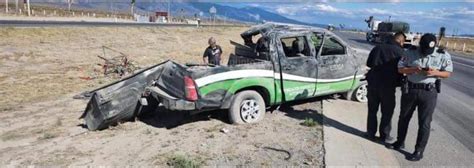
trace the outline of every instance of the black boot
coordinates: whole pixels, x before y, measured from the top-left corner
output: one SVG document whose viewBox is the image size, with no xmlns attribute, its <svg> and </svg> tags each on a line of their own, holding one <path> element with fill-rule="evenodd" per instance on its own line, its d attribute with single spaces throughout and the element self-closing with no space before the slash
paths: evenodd
<svg viewBox="0 0 474 168">
<path fill-rule="evenodd" d="M 377 139 L 375 135 L 367 134 L 365 134 L 365 137 L 369 140 L 375 142 Z"/>
<path fill-rule="evenodd" d="M 418 161 L 422 159 L 423 157 L 423 153 L 418 151 L 415 151 L 414 153 L 407 157 L 407 160 L 412 161 Z"/>
<path fill-rule="evenodd" d="M 404 148 L 404 143 L 401 143 L 397 141 L 396 142 L 389 144 L 385 145 L 387 146 L 385 147 L 389 149 L 400 150 Z"/>
<path fill-rule="evenodd" d="M 393 137 L 389 136 L 381 136 L 380 139 L 381 142 L 384 142 L 389 143 L 393 141 L 395 139 Z"/>
</svg>

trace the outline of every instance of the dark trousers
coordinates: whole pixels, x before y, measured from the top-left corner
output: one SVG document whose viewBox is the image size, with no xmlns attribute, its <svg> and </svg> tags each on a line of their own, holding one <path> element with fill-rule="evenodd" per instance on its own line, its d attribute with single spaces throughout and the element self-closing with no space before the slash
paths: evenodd
<svg viewBox="0 0 474 168">
<path fill-rule="evenodd" d="M 416 107 L 418 110 L 418 122 L 419 126 L 415 149 L 416 151 L 423 152 L 427 144 L 429 138 L 430 132 L 430 126 L 432 119 L 433 114 L 437 101 L 437 91 L 434 89 L 430 90 L 418 89 L 410 89 L 407 94 L 402 94 L 401 102 L 401 106 L 399 119 L 398 126 L 398 132 L 397 143 L 404 144 L 406 137 L 409 124 L 411 118 Z"/>
<path fill-rule="evenodd" d="M 394 111 L 395 105 L 395 87 L 381 88 L 374 88 L 369 85 L 368 90 L 368 107 L 367 128 L 367 132 L 369 136 L 375 136 L 377 129 L 377 113 L 380 107 L 382 115 L 379 130 L 380 137 L 383 138 L 390 136 L 391 126 L 391 122 Z"/>
</svg>

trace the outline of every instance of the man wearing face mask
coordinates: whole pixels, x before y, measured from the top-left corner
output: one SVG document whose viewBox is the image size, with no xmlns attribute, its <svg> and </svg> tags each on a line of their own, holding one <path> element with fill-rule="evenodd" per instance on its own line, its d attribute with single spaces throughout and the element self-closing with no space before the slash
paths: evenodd
<svg viewBox="0 0 474 168">
<path fill-rule="evenodd" d="M 398 68 L 399 73 L 407 75 L 408 89 L 402 93 L 400 115 L 398 125 L 398 134 L 397 141 L 386 146 L 389 148 L 398 150 L 404 147 L 404 144 L 407 133 L 409 123 L 415 109 L 417 109 L 419 126 L 415 149 L 414 153 L 406 158 L 411 161 L 417 161 L 423 158 L 423 154 L 429 138 L 430 132 L 430 126 L 434 110 L 436 105 L 438 93 L 440 89 L 438 80 L 442 78 L 448 78 L 453 70 L 451 56 L 446 52 L 436 47 L 436 37 L 432 34 L 424 34 L 421 38 L 419 47 L 414 47 L 406 52 L 405 56 L 399 61 Z"/>
</svg>

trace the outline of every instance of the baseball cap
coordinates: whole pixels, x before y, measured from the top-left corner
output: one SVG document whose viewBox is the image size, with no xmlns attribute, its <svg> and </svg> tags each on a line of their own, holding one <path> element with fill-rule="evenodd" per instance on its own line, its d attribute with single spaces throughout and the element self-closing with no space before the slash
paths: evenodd
<svg viewBox="0 0 474 168">
<path fill-rule="evenodd" d="M 422 36 L 419 43 L 421 51 L 422 54 L 426 56 L 427 55 L 429 55 L 433 53 L 435 49 L 436 43 L 436 36 L 430 33 L 427 33 Z"/>
</svg>

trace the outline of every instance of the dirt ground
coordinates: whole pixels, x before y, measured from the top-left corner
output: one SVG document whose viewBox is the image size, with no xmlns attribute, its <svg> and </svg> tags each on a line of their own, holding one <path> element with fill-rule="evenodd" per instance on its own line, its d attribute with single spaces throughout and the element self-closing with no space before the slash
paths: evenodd
<svg viewBox="0 0 474 168">
<path fill-rule="evenodd" d="M 224 56 L 228 56 L 233 49 L 228 40 L 241 41 L 240 34 L 245 28 L 198 29 L 192 28 L 146 28 L 116 27 L 112 28 L 102 27 L 90 28 L 79 27 L 75 28 L 0 28 L 0 96 L 8 98 L 0 99 L 0 111 L 17 107 L 36 100 L 48 100 L 72 92 L 80 92 L 86 89 L 91 89 L 109 83 L 111 79 L 101 77 L 96 80 L 84 80 L 83 77 L 97 76 L 93 69 L 101 69 L 96 63 L 104 63 L 96 56 L 103 54 L 102 46 L 107 46 L 131 55 L 130 58 L 143 67 L 153 65 L 169 59 L 182 63 L 201 63 L 203 51 L 207 45 L 207 38 L 214 36 L 222 47 Z M 116 53 L 107 52 L 105 57 L 118 56 Z"/>
<path fill-rule="evenodd" d="M 229 125 L 224 111 L 207 112 L 191 116 L 178 112 L 171 112 L 159 109 L 154 113 L 141 117 L 135 122 L 126 122 L 102 131 L 91 132 L 84 128 L 79 117 L 85 108 L 86 100 L 76 100 L 71 98 L 76 94 L 105 84 L 115 79 L 102 77 L 99 72 L 94 71 L 102 61 L 95 56 L 101 55 L 103 45 L 128 53 L 137 64 L 144 67 L 170 59 L 183 63 L 197 63 L 202 61 L 202 53 L 210 36 L 214 36 L 224 51 L 224 56 L 228 56 L 232 50 L 229 40 L 241 42 L 239 34 L 246 28 L 220 28 L 216 29 L 170 28 L 97 27 L 92 28 L 80 27 L 76 28 L 0 28 L 0 123 L 0 165 L 23 166 L 27 165 L 48 166 L 75 166 L 88 165 L 117 166 L 122 165 L 145 166 L 163 166 L 184 163 L 199 165 L 244 166 L 322 166 L 324 153 L 322 138 L 321 118 L 316 103 L 307 102 L 291 107 L 280 108 L 273 113 L 268 113 L 263 122 L 251 125 Z M 305 119 L 314 120 L 315 126 L 309 127 L 301 125 Z M 97 77 L 92 80 L 85 80 L 84 77 Z"/>
</svg>

